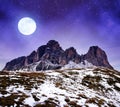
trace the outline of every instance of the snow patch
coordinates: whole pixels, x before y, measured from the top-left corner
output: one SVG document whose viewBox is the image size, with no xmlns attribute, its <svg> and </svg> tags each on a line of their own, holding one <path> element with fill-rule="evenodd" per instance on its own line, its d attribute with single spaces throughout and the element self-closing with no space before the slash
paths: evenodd
<svg viewBox="0 0 120 107">
<path fill-rule="evenodd" d="M 62 68 L 63 69 L 68 69 L 81 68 L 93 67 L 94 65 L 85 60 L 84 62 L 78 63 L 78 64 L 72 61 L 71 61 Z"/>
<path fill-rule="evenodd" d="M 32 107 L 35 105 L 35 102 L 32 96 L 29 97 L 24 100 L 24 104 L 27 104 Z"/>
<path fill-rule="evenodd" d="M 115 83 L 115 84 L 119 89 L 120 87 L 120 83 Z"/>
</svg>

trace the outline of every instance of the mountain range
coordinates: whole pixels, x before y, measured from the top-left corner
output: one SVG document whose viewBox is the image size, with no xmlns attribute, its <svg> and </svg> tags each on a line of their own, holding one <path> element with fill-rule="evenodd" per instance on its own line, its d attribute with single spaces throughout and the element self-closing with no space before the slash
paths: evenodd
<svg viewBox="0 0 120 107">
<path fill-rule="evenodd" d="M 58 42 L 59 41 L 51 40 L 45 45 L 43 45 L 39 47 L 36 51 L 31 52 L 31 54 L 27 56 L 17 57 L 19 58 L 14 59 L 7 63 L 6 64 L 3 70 L 4 71 L 10 71 L 21 70 L 32 71 L 49 70 L 59 69 L 63 67 L 82 67 L 87 67 L 91 66 L 104 67 L 112 69 L 114 68 L 109 64 L 107 56 L 104 50 L 97 46 L 91 46 L 86 54 L 82 55 L 79 55 L 74 47 L 71 47 L 65 50 L 64 51 Z M 76 66 L 73 66 L 74 65 Z"/>
<path fill-rule="evenodd" d="M 58 42 L 54 40 L 51 40 L 45 45 L 40 46 L 37 50 L 32 52 L 29 56 L 23 56 L 12 60 L 6 64 L 2 72 L 0 72 L 0 107 L 12 107 L 10 106 L 17 107 L 120 107 L 120 72 L 116 71 L 109 63 L 106 53 L 102 49 L 97 46 L 91 46 L 86 54 L 82 55 L 78 54 L 75 48 L 71 47 L 65 50 L 63 50 Z"/>
</svg>

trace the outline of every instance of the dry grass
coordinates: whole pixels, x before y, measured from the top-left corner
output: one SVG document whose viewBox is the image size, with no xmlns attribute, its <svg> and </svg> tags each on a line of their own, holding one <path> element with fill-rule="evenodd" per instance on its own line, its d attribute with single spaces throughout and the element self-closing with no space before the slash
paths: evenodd
<svg viewBox="0 0 120 107">
<path fill-rule="evenodd" d="M 33 107 L 55 107 L 59 106 L 55 103 L 54 99 L 52 98 L 47 99 L 44 103 L 42 103 L 37 104 Z M 57 100 L 56 102 L 59 103 Z"/>
<path fill-rule="evenodd" d="M 114 84 L 114 89 L 118 91 L 120 91 L 120 88 L 115 85 Z"/>
<path fill-rule="evenodd" d="M 55 76 L 45 74 L 44 72 L 19 72 L 14 74 L 6 72 L 2 72 L 0 78 L 0 94 L 5 95 L 9 93 L 12 94 L 10 95 L 5 97 L 1 97 L 0 100 L 0 106 L 4 106 L 2 107 L 8 106 L 6 107 L 17 105 L 18 107 L 22 106 L 23 107 L 29 107 L 29 105 L 25 105 L 24 102 L 25 98 L 30 97 L 21 92 L 15 93 L 11 93 L 6 91 L 6 88 L 10 86 L 15 86 L 16 88 L 20 86 L 24 86 L 25 87 L 25 91 L 29 91 L 33 88 L 38 89 L 40 85 L 44 83 L 45 79 L 51 81 L 56 87 L 67 91 L 69 89 L 65 88 L 67 87 L 64 82 L 65 82 L 64 79 L 68 79 L 75 80 L 70 83 L 72 85 L 73 85 L 77 76 L 80 73 L 78 72 L 77 72 L 69 70 L 65 72 L 64 70 L 56 70 L 54 71 L 60 73 L 60 76 L 57 76 L 57 78 L 53 77 Z M 68 98 L 65 98 L 66 104 L 64 107 L 81 107 L 81 106 L 77 104 L 77 100 L 85 99 L 86 100 L 86 107 L 88 106 L 87 104 L 93 103 L 94 104 L 98 105 L 98 107 L 101 107 L 106 102 L 102 99 L 98 98 L 89 98 L 85 95 L 80 93 L 81 94 L 76 95 L 73 102 L 72 99 L 73 99 L 72 97 Z M 101 82 L 102 78 L 103 77 L 95 75 L 97 76 L 86 75 L 88 76 L 83 77 L 82 81 L 82 85 L 83 85 L 88 88 L 95 90 L 98 93 L 103 90 L 109 90 L 105 92 L 111 91 L 111 89 L 105 89 L 105 87 L 101 85 Z M 120 78 L 114 74 L 112 75 L 110 71 L 107 70 L 109 69 L 102 70 L 102 72 L 96 72 L 102 69 L 96 68 L 93 73 L 95 74 L 104 73 L 102 74 L 112 76 L 109 78 L 104 78 L 106 79 L 108 84 L 114 86 L 114 89 L 118 91 L 120 91 L 120 88 L 115 85 L 116 81 L 118 83 L 120 82 Z M 56 107 L 61 103 L 57 100 L 52 98 L 48 98 L 44 103 L 38 103 L 33 107 Z M 36 93 L 32 93 L 32 96 L 35 101 L 38 102 L 40 101 L 40 98 Z M 56 92 L 56 95 L 65 96 L 64 94 L 57 94 Z M 114 107 L 114 105 L 112 104 L 110 104 L 107 106 Z M 44 93 L 42 96 L 47 97 Z M 20 100 L 15 100 L 18 99 Z M 113 74 L 113 71 L 112 72 Z"/>
<path fill-rule="evenodd" d="M 33 73 L 29 72 L 31 73 L 23 73 L 17 72 L 19 73 L 14 73 L 14 76 L 13 73 L 4 72 L 0 73 L 0 75 L 3 75 L 1 76 L 0 77 L 0 94 L 5 95 L 10 93 L 10 95 L 5 97 L 6 96 L 0 97 L 0 106 L 4 106 L 2 107 L 7 106 L 7 107 L 14 106 L 16 103 L 17 107 L 21 106 L 28 107 L 30 106 L 24 104 L 23 102 L 28 96 L 23 93 L 20 92 L 14 93 L 7 92 L 6 89 L 7 87 L 12 86 L 16 87 L 16 88 L 20 86 L 24 86 L 25 88 L 25 90 L 31 90 L 32 88 L 36 88 L 37 90 L 37 85 L 34 84 L 43 84 L 45 79 L 46 79 L 46 75 L 43 73 L 42 72 L 38 73 L 34 72 L 36 73 L 31 72 Z M 39 101 L 39 97 L 38 99 L 34 94 L 32 95 L 35 101 Z"/>
<path fill-rule="evenodd" d="M 70 77 L 67 73 L 63 72 L 61 73 L 64 78 L 69 78 Z"/>
<path fill-rule="evenodd" d="M 68 102 L 69 107 L 83 107 L 79 105 L 78 106 L 77 102 L 78 101 L 72 101 Z"/>
<path fill-rule="evenodd" d="M 10 77 L 2 76 L 4 77 L 0 77 L 0 90 L 3 90 L 1 89 L 5 90 L 7 86 L 10 86 L 11 82 Z"/>
<path fill-rule="evenodd" d="M 67 103 L 71 101 L 70 100 L 69 98 L 65 98 L 65 100 Z"/>
<path fill-rule="evenodd" d="M 68 69 L 63 69 L 66 70 L 71 70 L 69 71 L 76 70 L 84 70 L 84 68 L 72 68 Z"/>
<path fill-rule="evenodd" d="M 77 72 L 69 71 L 68 74 L 71 75 L 79 75 L 79 72 Z"/>
<path fill-rule="evenodd" d="M 61 87 L 62 85 L 62 83 L 60 82 L 56 82 L 55 85 L 57 87 Z"/>
<path fill-rule="evenodd" d="M 13 86 L 18 87 L 18 85 L 23 86 L 24 86 L 26 90 L 31 90 L 31 88 L 35 87 L 37 90 L 37 86 L 34 85 L 37 84 L 43 84 L 45 79 L 46 79 L 46 75 L 43 73 L 17 73 L 17 74 L 13 76 L 14 75 L 10 75 L 8 76 L 1 74 L 4 75 L 0 77 L 0 89 L 1 91 L 0 92 L 4 94 L 5 93 L 7 93 L 3 90 L 7 89 L 5 88 L 10 86 L 11 85 L 15 85 Z"/>
<path fill-rule="evenodd" d="M 20 73 L 20 76 L 25 77 L 34 78 L 39 77 L 37 78 L 45 79 L 46 76 L 45 73 L 41 72 L 37 73 L 38 72 L 31 72 L 29 73 Z"/>
<path fill-rule="evenodd" d="M 83 94 L 78 94 L 77 96 L 81 98 L 83 98 L 87 99 L 87 97 Z"/>
<path fill-rule="evenodd" d="M 20 95 L 17 93 L 13 93 L 9 96 L 5 97 L 1 97 L 0 100 L 0 106 L 4 106 L 2 107 L 7 106 L 7 107 L 14 106 L 16 104 L 18 107 L 21 106 L 25 105 L 23 103 L 23 101 L 26 100 L 24 99 L 28 97 L 28 96 L 24 94 Z M 20 99 L 18 100 L 15 99 Z"/>
<path fill-rule="evenodd" d="M 99 83 L 101 79 L 101 77 L 99 76 L 92 76 L 88 75 L 84 77 L 82 81 L 82 84 L 90 88 L 91 89 L 93 89 L 97 91 L 100 90 L 102 91 L 104 87 Z"/>
<path fill-rule="evenodd" d="M 89 103 L 97 104 L 98 106 L 99 107 L 100 107 L 105 104 L 103 103 L 106 102 L 102 99 L 95 98 L 91 98 L 86 100 L 86 104 Z"/>
<path fill-rule="evenodd" d="M 115 70 L 103 67 L 99 67 L 97 68 L 96 68 L 93 70 L 94 72 L 99 71 L 105 74 L 112 76 L 115 74 L 120 75 L 120 72 L 119 72 Z"/>
<path fill-rule="evenodd" d="M 108 107 L 116 107 L 114 104 L 108 103 Z"/>
<path fill-rule="evenodd" d="M 110 85 L 114 85 L 116 81 L 112 78 L 108 78 L 107 81 L 108 84 Z"/>
</svg>

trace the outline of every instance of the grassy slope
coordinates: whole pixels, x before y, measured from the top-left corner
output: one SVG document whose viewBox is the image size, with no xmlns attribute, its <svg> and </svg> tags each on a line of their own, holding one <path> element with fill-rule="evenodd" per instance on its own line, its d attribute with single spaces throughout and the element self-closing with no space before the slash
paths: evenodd
<svg viewBox="0 0 120 107">
<path fill-rule="evenodd" d="M 60 106 L 67 107 L 71 106 L 72 107 L 79 107 L 83 106 L 87 107 L 91 107 L 95 106 L 100 107 L 104 106 L 109 107 L 119 107 L 120 105 L 120 99 L 119 101 L 120 95 L 120 73 L 116 71 L 102 68 L 92 68 L 87 69 L 76 69 L 72 70 L 72 69 L 65 70 L 61 70 L 42 72 L 1 72 L 0 75 L 0 106 L 12 106 L 10 105 L 17 106 L 23 106 L 32 107 L 30 106 L 39 107 L 55 107 Z"/>
</svg>

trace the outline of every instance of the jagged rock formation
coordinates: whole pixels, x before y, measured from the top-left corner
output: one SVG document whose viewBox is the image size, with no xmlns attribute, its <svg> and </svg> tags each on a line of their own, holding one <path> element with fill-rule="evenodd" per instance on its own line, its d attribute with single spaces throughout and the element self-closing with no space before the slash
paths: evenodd
<svg viewBox="0 0 120 107">
<path fill-rule="evenodd" d="M 113 69 L 113 67 L 109 64 L 106 53 L 101 49 L 97 46 L 94 46 L 90 47 L 90 48 L 88 52 L 85 56 L 85 59 L 89 62 L 96 66 L 101 66 L 111 68 Z"/>
<path fill-rule="evenodd" d="M 39 71 L 40 70 L 44 70 L 57 69 L 62 67 L 67 64 L 71 61 L 76 63 L 77 64 L 81 63 L 85 64 L 85 61 L 87 61 L 93 65 L 98 66 L 106 67 L 112 69 L 114 68 L 109 64 L 106 53 L 101 49 L 97 46 L 92 46 L 87 53 L 88 54 L 83 55 L 79 55 L 74 48 L 75 47 L 71 47 L 67 49 L 64 51 L 60 46 L 58 42 L 54 40 L 50 40 L 46 45 L 43 45 L 38 48 L 37 51 L 33 51 L 30 55 L 21 57 L 14 59 L 6 64 L 6 65 L 3 70 L 9 70 L 7 71 L 14 70 L 20 70 L 22 69 Z"/>
<path fill-rule="evenodd" d="M 11 60 L 13 61 L 8 62 L 3 70 L 9 70 L 7 71 L 14 70 L 21 69 L 21 66 L 22 68 L 25 63 L 26 58 L 27 57 L 23 56 L 18 58 Z"/>
</svg>

